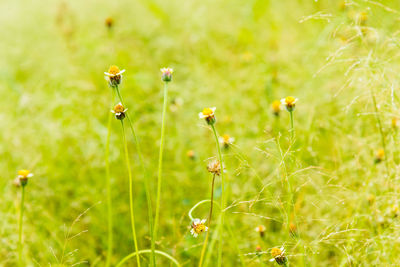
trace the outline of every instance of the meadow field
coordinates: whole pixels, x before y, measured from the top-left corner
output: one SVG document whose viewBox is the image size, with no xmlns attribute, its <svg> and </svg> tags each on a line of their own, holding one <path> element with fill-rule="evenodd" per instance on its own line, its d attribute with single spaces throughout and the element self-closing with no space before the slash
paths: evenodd
<svg viewBox="0 0 400 267">
<path fill-rule="evenodd" d="M 0 1 L 0 107 L 0 190 L 0 267 L 37 266 L 218 266 L 400 266 L 400 154 L 400 101 L 399 97 L 400 49 L 400 4 L 398 0 L 220 0 L 117 0 L 50 0 L 32 1 Z"/>
</svg>

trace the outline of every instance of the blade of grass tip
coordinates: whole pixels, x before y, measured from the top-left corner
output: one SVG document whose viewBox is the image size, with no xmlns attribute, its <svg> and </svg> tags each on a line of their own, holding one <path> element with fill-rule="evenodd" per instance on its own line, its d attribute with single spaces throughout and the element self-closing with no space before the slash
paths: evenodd
<svg viewBox="0 0 400 267">
<path fill-rule="evenodd" d="M 159 219 L 160 205 L 161 194 L 162 174 L 163 152 L 164 145 L 165 125 L 166 111 L 167 107 L 168 87 L 168 83 L 164 81 L 164 99 L 163 103 L 162 120 L 161 133 L 160 148 L 159 153 L 158 170 L 157 189 L 156 210 L 155 218 L 154 223 L 154 231 L 153 236 L 154 240 L 152 240 L 152 246 L 154 246 L 155 241 L 157 238 L 158 223 Z"/>
<path fill-rule="evenodd" d="M 108 223 L 108 245 L 107 250 L 106 267 L 110 266 L 111 259 L 112 255 L 113 245 L 113 232 L 112 209 L 111 186 L 110 164 L 109 163 L 109 152 L 110 142 L 111 130 L 112 114 L 113 113 L 109 112 L 107 127 L 107 136 L 105 154 L 106 179 L 107 197 L 107 201 Z M 112 98 L 111 109 L 112 109 L 115 99 L 115 94 L 113 90 L 112 93 Z"/>
<path fill-rule="evenodd" d="M 149 223 L 150 235 L 151 240 L 153 240 L 153 209 L 151 195 L 150 186 L 148 178 L 148 174 L 145 166 L 143 157 L 139 140 L 138 138 L 132 122 L 128 113 L 126 113 L 126 117 L 127 117 L 132 134 L 134 138 L 137 152 L 139 158 L 139 162 L 141 166 L 142 169 L 145 188 L 147 202 Z M 152 250 L 150 261 L 150 266 L 155 266 L 155 243 L 151 241 L 151 252 Z M 124 106 L 124 102 L 117 86 L 116 89 L 120 101 L 123 106 Z"/>
<path fill-rule="evenodd" d="M 125 154 L 126 163 L 128 172 L 129 180 L 129 192 L 130 206 L 131 224 L 134 243 L 136 253 L 138 251 L 137 236 L 136 238 L 135 222 L 133 204 L 133 186 L 132 175 L 129 157 L 127 142 L 125 134 L 124 123 L 123 125 L 123 120 L 121 120 L 123 139 Z M 137 264 L 140 267 L 140 263 L 139 254 L 136 254 Z"/>
</svg>

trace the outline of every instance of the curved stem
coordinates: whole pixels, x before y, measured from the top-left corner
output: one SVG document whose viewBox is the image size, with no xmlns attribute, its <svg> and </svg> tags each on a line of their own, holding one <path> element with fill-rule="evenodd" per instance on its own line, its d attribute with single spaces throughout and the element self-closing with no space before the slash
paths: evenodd
<svg viewBox="0 0 400 267">
<path fill-rule="evenodd" d="M 149 180 L 148 174 L 144 163 L 143 155 L 142 155 L 140 143 L 135 130 L 133 126 L 133 124 L 127 112 L 126 116 L 128 120 L 131 131 L 135 141 L 136 148 L 143 174 L 145 188 L 148 210 L 149 225 L 150 233 L 150 237 L 152 241 L 153 239 L 153 209 L 151 195 Z M 156 243 L 152 242 L 151 251 L 152 251 L 152 255 L 150 259 L 150 266 L 155 266 L 155 244 Z M 123 106 L 124 106 L 124 102 L 117 86 L 116 89 L 120 101 Z"/>
<path fill-rule="evenodd" d="M 120 267 L 124 263 L 131 258 L 138 255 L 146 253 L 151 253 L 153 252 L 149 249 L 145 249 L 147 250 L 141 250 L 137 252 L 132 253 L 123 258 L 116 266 L 116 267 Z M 173 263 L 177 266 L 179 267 L 181 266 L 177 260 L 170 255 L 164 252 L 158 250 L 154 250 L 155 254 L 158 254 L 163 256 L 167 258 Z"/>
<path fill-rule="evenodd" d="M 221 148 L 220 147 L 217 133 L 214 124 L 211 124 L 215 139 L 218 152 L 219 159 L 221 167 L 221 221 L 222 227 L 224 224 L 225 202 L 224 177 L 224 166 L 222 158 Z M 222 266 L 222 256 L 223 236 L 223 228 L 224 230 L 223 226 L 221 229 L 220 236 L 220 240 L 218 248 L 218 266 Z"/>
<path fill-rule="evenodd" d="M 188 214 L 188 215 L 191 220 L 195 220 L 194 219 L 192 215 L 193 211 L 199 206 L 203 204 L 212 201 L 209 199 L 204 199 L 206 200 L 202 200 L 195 204 L 190 210 Z M 215 201 L 213 201 L 214 205 L 217 205 L 218 208 L 220 208 L 219 204 Z"/>
<path fill-rule="evenodd" d="M 25 189 L 25 185 L 21 185 L 22 190 L 21 193 L 20 213 L 19 220 L 19 234 L 18 245 L 19 261 L 19 265 L 22 266 L 22 248 L 23 250 L 22 243 L 22 235 L 23 217 L 24 207 Z"/>
<path fill-rule="evenodd" d="M 215 172 L 213 175 L 211 192 L 210 209 L 208 221 L 208 231 L 207 231 L 205 239 L 201 253 L 200 261 L 198 266 L 201 267 L 202 265 L 206 249 L 209 236 L 210 230 L 211 221 L 212 217 L 213 203 L 214 189 L 215 175 L 216 177 Z"/>
<path fill-rule="evenodd" d="M 113 234 L 112 208 L 111 185 L 110 167 L 109 160 L 110 140 L 111 130 L 112 114 L 113 113 L 109 112 L 107 127 L 107 136 L 105 154 L 106 179 L 107 197 L 107 201 L 108 223 L 108 243 L 107 250 L 106 267 L 110 266 L 111 256 L 112 258 Z M 114 92 L 112 90 L 112 97 L 111 110 L 113 105 L 114 104 L 115 96 Z"/>
<path fill-rule="evenodd" d="M 152 243 L 152 247 L 154 246 L 155 248 L 155 241 L 157 238 L 158 222 L 159 218 L 160 204 L 161 193 L 162 175 L 163 152 L 164 145 L 165 123 L 167 104 L 168 88 L 168 84 L 166 81 L 164 84 L 164 100 L 163 105 L 162 120 L 161 133 L 160 148 L 159 153 L 158 170 L 157 189 L 156 210 L 155 218 L 154 223 L 154 229 Z"/>
<path fill-rule="evenodd" d="M 129 188 L 130 208 L 131 224 L 134 243 L 136 253 L 138 251 L 138 247 L 136 235 L 135 224 L 134 214 L 133 203 L 133 186 L 132 175 L 129 157 L 128 148 L 126 139 L 124 126 L 123 121 L 122 119 L 121 122 L 123 136 L 123 139 L 125 154 L 126 163 L 128 171 L 129 181 Z M 136 254 L 137 261 L 137 265 L 140 267 L 140 263 L 139 254 Z"/>
</svg>

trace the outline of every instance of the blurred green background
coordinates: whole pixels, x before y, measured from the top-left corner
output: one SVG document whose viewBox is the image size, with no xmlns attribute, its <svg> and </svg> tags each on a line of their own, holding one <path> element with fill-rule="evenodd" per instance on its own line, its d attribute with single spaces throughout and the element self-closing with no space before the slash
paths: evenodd
<svg viewBox="0 0 400 267">
<path fill-rule="evenodd" d="M 104 155 L 111 95 L 103 74 L 113 64 L 125 70 L 121 92 L 137 129 L 154 190 L 156 185 L 162 102 L 162 85 L 159 68 L 170 66 L 175 70 L 168 101 L 160 224 L 157 248 L 172 255 L 184 266 L 196 266 L 199 259 L 203 237 L 195 239 L 190 234 L 190 220 L 187 213 L 198 201 L 209 198 L 211 177 L 206 168 L 208 160 L 217 154 L 212 134 L 197 114 L 205 107 L 217 107 L 217 132 L 235 137 L 235 143 L 224 151 L 228 195 L 226 217 L 235 238 L 224 231 L 223 266 L 271 266 L 269 249 L 284 245 L 291 266 L 395 266 L 399 265 L 398 176 L 398 133 L 391 120 L 398 116 L 399 8 L 397 1 L 353 0 L 344 5 L 341 1 L 282 0 L 216 1 L 207 0 L 139 1 L 105 1 L 101 0 L 69 1 L 42 0 L 38 1 L 1 1 L 0 6 L 0 107 L 0 167 L 1 171 L 0 188 L 0 266 L 13 266 L 17 264 L 18 217 L 20 192 L 11 185 L 18 169 L 29 169 L 35 174 L 27 188 L 24 228 L 24 256 L 27 266 L 58 266 L 66 240 L 65 233 L 77 217 L 90 208 L 72 228 L 72 235 L 87 231 L 67 242 L 64 266 L 104 266 L 107 244 L 107 218 Z M 119 121 L 113 120 L 111 139 L 111 163 L 114 216 L 114 240 L 113 265 L 133 250 L 129 218 L 128 185 Z M 136 224 L 140 249 L 150 248 L 150 242 L 144 186 L 132 136 L 127 132 L 134 172 Z M 296 141 L 292 147 L 289 141 L 289 113 L 283 110 L 277 118 L 271 111 L 271 102 L 289 95 L 300 98 L 294 113 Z M 295 214 L 287 214 L 288 195 L 287 176 L 292 186 Z M 374 164 L 374 154 L 382 146 L 382 137 L 386 146 L 384 163 Z M 208 205 L 204 205 L 195 212 L 195 217 L 206 218 Z M 216 249 L 208 257 L 208 266 L 216 266 Z M 262 239 L 254 229 L 258 225 L 265 225 L 266 231 Z M 221 188 L 217 178 L 215 197 L 220 202 Z M 288 229 L 295 219 L 298 225 L 293 236 Z M 215 229 L 218 213 L 216 208 L 210 230 Z M 114 20 L 110 30 L 104 22 L 109 16 Z M 166 259 L 159 258 L 159 266 L 168 266 Z M 193 160 L 186 155 L 191 149 L 196 155 Z M 148 266 L 148 256 L 142 256 L 143 265 Z M 255 254 L 257 245 L 261 246 L 263 253 Z M 126 266 L 136 266 L 133 258 Z"/>
</svg>

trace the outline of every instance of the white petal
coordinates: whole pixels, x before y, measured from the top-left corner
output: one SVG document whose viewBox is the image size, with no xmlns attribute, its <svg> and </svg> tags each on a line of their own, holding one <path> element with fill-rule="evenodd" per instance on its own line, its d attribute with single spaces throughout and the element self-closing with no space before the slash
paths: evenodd
<svg viewBox="0 0 400 267">
<path fill-rule="evenodd" d="M 199 118 L 202 119 L 206 118 L 206 115 L 205 117 L 201 111 L 199 114 Z"/>
<path fill-rule="evenodd" d="M 216 107 L 212 107 L 214 108 L 210 108 L 213 112 L 214 113 L 216 109 Z"/>
<path fill-rule="evenodd" d="M 201 224 L 204 224 L 206 221 L 206 219 L 202 219 L 204 220 L 201 220 Z"/>
<path fill-rule="evenodd" d="M 118 74 L 121 74 L 125 72 L 125 69 L 121 70 Z"/>
<path fill-rule="evenodd" d="M 275 259 L 273 258 L 268 261 L 272 262 L 276 260 Z"/>
<path fill-rule="evenodd" d="M 30 173 L 26 176 L 29 177 L 31 177 L 35 174 L 31 173 Z"/>
</svg>

